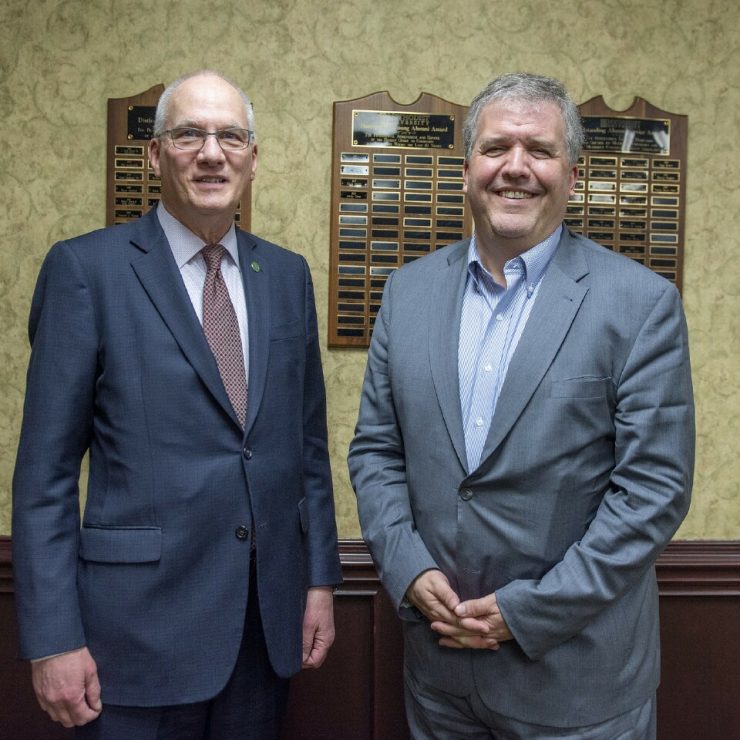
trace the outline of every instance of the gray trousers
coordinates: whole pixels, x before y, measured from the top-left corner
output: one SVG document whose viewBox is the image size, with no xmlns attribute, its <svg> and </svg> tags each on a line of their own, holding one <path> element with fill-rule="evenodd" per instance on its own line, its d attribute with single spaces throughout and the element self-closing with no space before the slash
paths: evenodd
<svg viewBox="0 0 740 740">
<path fill-rule="evenodd" d="M 566 740 L 656 740 L 656 702 L 654 696 L 643 704 L 625 713 L 596 724 L 565 728 L 540 725 L 504 716 L 489 709 L 475 691 L 467 697 L 457 697 L 425 684 L 405 671 L 405 696 L 406 712 L 412 740 L 483 740 Z"/>
</svg>

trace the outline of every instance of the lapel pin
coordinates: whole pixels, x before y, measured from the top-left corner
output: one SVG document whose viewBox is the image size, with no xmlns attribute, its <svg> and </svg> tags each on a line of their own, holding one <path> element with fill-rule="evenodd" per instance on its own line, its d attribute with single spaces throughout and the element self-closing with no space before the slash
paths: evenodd
<svg viewBox="0 0 740 740">
<path fill-rule="evenodd" d="M 259 263 L 256 261 L 252 261 L 250 266 L 253 271 L 258 273 L 261 269 Z"/>
</svg>

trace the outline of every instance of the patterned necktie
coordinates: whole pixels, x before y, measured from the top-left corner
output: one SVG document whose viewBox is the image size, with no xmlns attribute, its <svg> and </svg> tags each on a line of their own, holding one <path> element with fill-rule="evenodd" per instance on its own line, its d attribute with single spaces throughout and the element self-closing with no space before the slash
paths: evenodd
<svg viewBox="0 0 740 740">
<path fill-rule="evenodd" d="M 225 389 L 242 427 L 245 423 L 247 399 L 247 388 L 242 347 L 238 322 L 220 267 L 222 258 L 227 251 L 221 244 L 212 244 L 204 247 L 201 251 L 207 267 L 203 296 L 203 328 L 205 336 L 216 361 Z"/>
</svg>

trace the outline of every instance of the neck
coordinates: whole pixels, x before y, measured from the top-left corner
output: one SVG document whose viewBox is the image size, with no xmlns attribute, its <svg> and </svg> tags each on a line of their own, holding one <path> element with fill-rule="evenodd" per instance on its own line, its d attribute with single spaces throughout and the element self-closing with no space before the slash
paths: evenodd
<svg viewBox="0 0 740 740">
<path fill-rule="evenodd" d="M 512 239 L 512 243 L 502 242 L 498 240 L 492 241 L 485 241 L 481 239 L 479 234 L 476 234 L 476 243 L 479 259 L 485 268 L 499 285 L 506 286 L 506 280 L 504 274 L 504 266 L 508 261 L 521 255 L 535 245 L 520 244 Z"/>
<path fill-rule="evenodd" d="M 192 215 L 189 217 L 182 214 L 175 208 L 170 207 L 170 205 L 163 201 L 163 204 L 169 214 L 170 214 L 206 244 L 218 244 L 228 231 L 234 221 L 235 212 L 230 212 L 226 213 L 222 212 L 211 215 L 203 215 L 199 214 L 194 218 Z"/>
</svg>

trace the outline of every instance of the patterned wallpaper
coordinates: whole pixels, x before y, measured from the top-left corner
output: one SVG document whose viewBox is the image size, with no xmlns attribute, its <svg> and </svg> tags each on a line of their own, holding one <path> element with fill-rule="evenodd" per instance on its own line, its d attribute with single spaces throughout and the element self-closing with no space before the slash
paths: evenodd
<svg viewBox="0 0 740 740">
<path fill-rule="evenodd" d="M 638 95 L 662 109 L 689 115 L 689 161 L 684 300 L 690 326 L 698 420 L 698 454 L 694 504 L 678 536 L 685 538 L 740 539 L 739 476 L 740 261 L 731 262 L 740 247 L 740 7 L 732 0 L 458 0 L 282 0 L 146 2 L 135 0 L 5 0 L 0 7 L 0 116 L 4 146 L 0 179 L 3 206 L 0 221 L 0 310 L 4 318 L 0 359 L 0 534 L 10 532 L 10 489 L 28 355 L 25 320 L 40 261 L 53 241 L 101 226 L 104 222 L 106 98 L 129 96 L 203 66 L 221 69 L 242 84 L 255 101 L 260 157 L 253 204 L 253 231 L 306 255 L 314 273 L 322 334 L 326 337 L 332 103 L 387 89 L 398 102 L 411 103 L 423 90 L 464 105 L 492 77 L 505 71 L 526 70 L 561 77 L 579 103 L 601 93 L 612 107 L 622 111 Z M 359 533 L 344 457 L 355 421 L 366 352 L 324 349 L 339 533 L 350 538 Z"/>
</svg>

